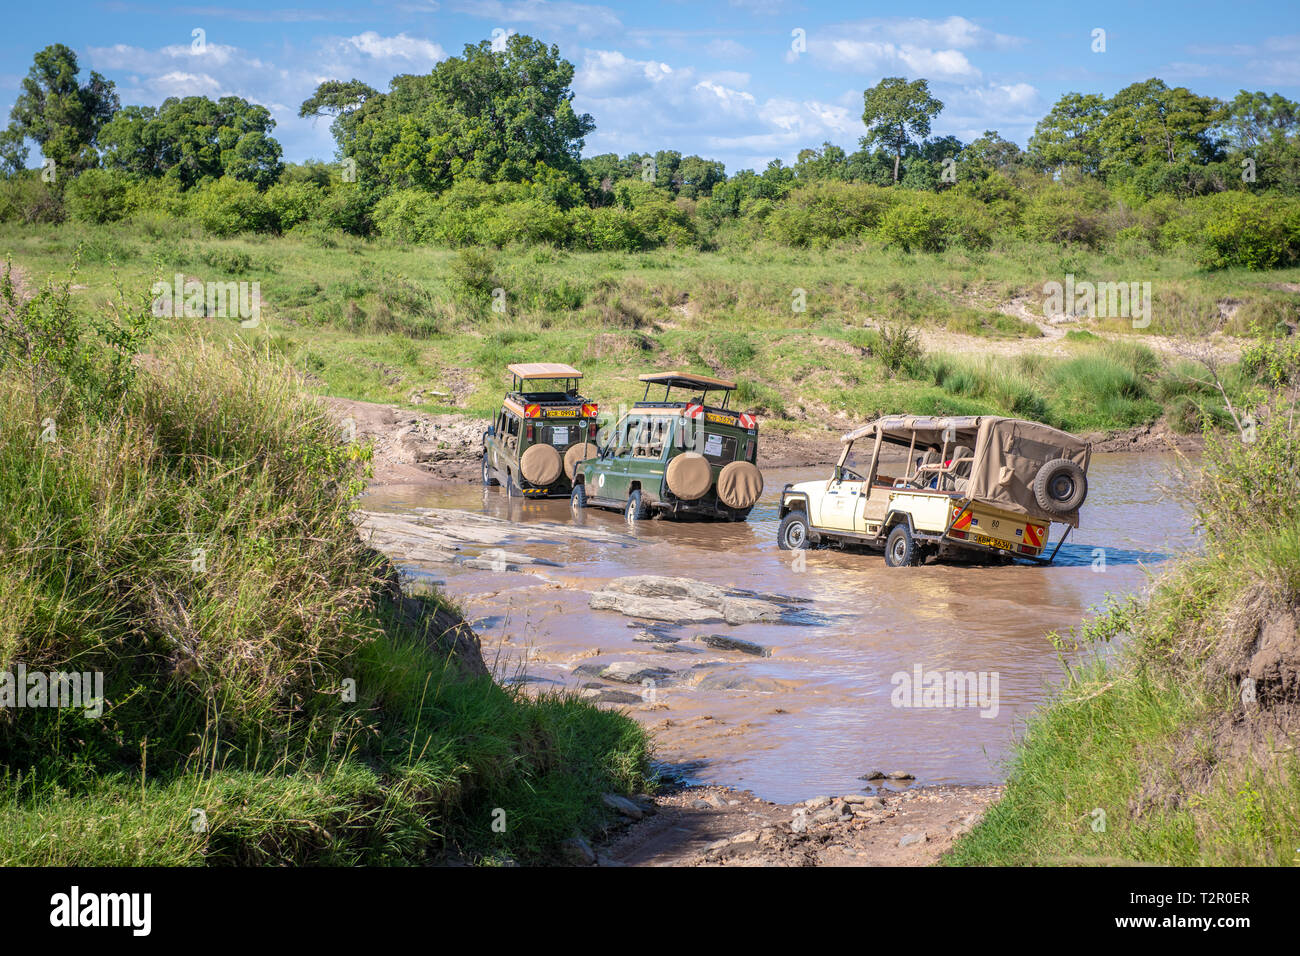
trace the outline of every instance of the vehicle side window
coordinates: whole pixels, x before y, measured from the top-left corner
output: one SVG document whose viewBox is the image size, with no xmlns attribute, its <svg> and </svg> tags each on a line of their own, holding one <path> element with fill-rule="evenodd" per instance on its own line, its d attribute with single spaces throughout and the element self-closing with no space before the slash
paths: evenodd
<svg viewBox="0 0 1300 956">
<path fill-rule="evenodd" d="M 640 431 L 642 423 L 641 418 L 629 416 L 619 424 L 615 441 L 615 455 L 622 457 L 629 454 Z"/>
<path fill-rule="evenodd" d="M 632 455 L 637 458 L 657 460 L 662 457 L 668 428 L 671 420 L 649 418 L 644 421 L 632 444 Z"/>
</svg>

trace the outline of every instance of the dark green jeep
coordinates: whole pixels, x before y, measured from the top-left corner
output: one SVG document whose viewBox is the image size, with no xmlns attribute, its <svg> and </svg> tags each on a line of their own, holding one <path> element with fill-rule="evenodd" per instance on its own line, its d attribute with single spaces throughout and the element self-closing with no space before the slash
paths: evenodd
<svg viewBox="0 0 1300 956">
<path fill-rule="evenodd" d="M 596 454 L 598 407 L 576 392 L 582 373 L 566 365 L 555 363 L 527 363 L 508 366 L 513 386 L 483 437 L 482 477 L 484 485 L 504 484 L 509 497 L 537 497 L 569 495 L 576 468 L 581 461 Z"/>
<path fill-rule="evenodd" d="M 639 376 L 646 385 L 644 397 L 615 426 L 600 433 L 598 456 L 581 463 L 574 474 L 571 501 L 576 510 L 590 505 L 623 510 L 629 522 L 659 514 L 689 514 L 724 520 L 744 520 L 762 493 L 763 477 L 756 465 L 758 424 L 752 415 L 728 410 L 727 402 L 736 384 L 689 373 L 667 372 Z M 709 405 L 706 401 L 710 393 L 721 393 L 721 405 Z M 674 399 L 672 389 L 686 390 L 686 395 Z"/>
</svg>

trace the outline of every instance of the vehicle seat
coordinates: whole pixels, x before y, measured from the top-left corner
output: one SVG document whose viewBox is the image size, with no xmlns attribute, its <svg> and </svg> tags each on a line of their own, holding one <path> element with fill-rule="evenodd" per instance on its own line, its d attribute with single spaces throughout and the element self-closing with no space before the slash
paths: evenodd
<svg viewBox="0 0 1300 956">
<path fill-rule="evenodd" d="M 940 461 L 938 452 L 932 449 L 923 455 L 918 466 L 916 474 L 912 482 L 913 486 L 917 488 L 923 488 L 934 487 L 937 480 L 936 466 L 938 466 Z"/>
<path fill-rule="evenodd" d="M 969 486 L 969 481 L 973 459 L 973 450 L 967 446 L 958 445 L 953 450 L 945 477 L 945 490 L 954 491 L 958 493 L 965 493 Z"/>
</svg>

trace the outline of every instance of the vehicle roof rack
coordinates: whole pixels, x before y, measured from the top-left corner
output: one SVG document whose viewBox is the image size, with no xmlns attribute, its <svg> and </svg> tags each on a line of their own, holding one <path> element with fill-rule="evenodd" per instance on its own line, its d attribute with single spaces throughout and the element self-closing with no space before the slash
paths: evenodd
<svg viewBox="0 0 1300 956">
<path fill-rule="evenodd" d="M 507 370 L 519 379 L 579 379 L 583 377 L 583 373 L 566 364 L 558 363 L 520 363 L 508 365 Z"/>
<path fill-rule="evenodd" d="M 733 390 L 737 387 L 736 383 L 687 372 L 670 371 L 666 372 L 643 374 L 639 376 L 639 380 L 651 384 L 661 384 L 668 387 L 695 388 L 704 388 L 708 390 Z"/>
</svg>

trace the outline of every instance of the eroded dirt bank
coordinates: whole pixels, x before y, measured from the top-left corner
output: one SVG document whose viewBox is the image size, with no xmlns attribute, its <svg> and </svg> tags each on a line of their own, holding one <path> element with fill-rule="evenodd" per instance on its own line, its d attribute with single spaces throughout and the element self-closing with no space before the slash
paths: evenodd
<svg viewBox="0 0 1300 956">
<path fill-rule="evenodd" d="M 479 482 L 483 435 L 487 421 L 458 413 L 434 415 L 402 407 L 336 398 L 321 398 L 342 426 L 359 439 L 375 442 L 372 488 L 394 485 L 446 482 Z M 838 453 L 839 436 L 856 424 L 846 416 L 826 426 L 804 422 L 797 432 L 767 428 L 761 432 L 759 466 L 765 469 L 807 468 L 831 464 Z M 1163 421 L 1117 432 L 1096 433 L 1080 436 L 1093 443 L 1095 452 L 1195 450 L 1203 446 L 1199 436 L 1177 434 Z"/>
<path fill-rule="evenodd" d="M 971 829 L 1001 792 L 1001 786 L 937 786 L 898 791 L 881 786 L 873 793 L 869 784 L 864 791 L 835 796 L 820 795 L 798 804 L 778 804 L 763 800 L 746 791 L 706 786 L 686 787 L 660 795 L 651 802 L 610 801 L 627 822 L 596 846 L 588 859 L 578 850 L 571 862 L 613 866 L 916 866 L 936 863 L 957 837 Z"/>
</svg>

